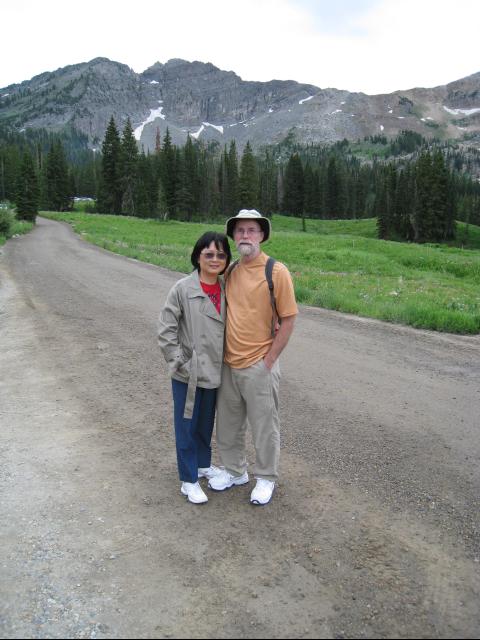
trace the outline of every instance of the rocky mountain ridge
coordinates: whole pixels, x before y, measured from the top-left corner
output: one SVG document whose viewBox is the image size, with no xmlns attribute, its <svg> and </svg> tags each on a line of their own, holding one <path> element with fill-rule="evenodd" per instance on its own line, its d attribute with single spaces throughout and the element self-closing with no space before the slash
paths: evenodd
<svg viewBox="0 0 480 640">
<path fill-rule="evenodd" d="M 0 125 L 18 131 L 31 127 L 59 131 L 66 128 L 73 128 L 85 134 L 92 149 L 100 146 L 109 120 L 112 114 L 121 130 L 128 117 L 132 121 L 137 139 L 145 150 L 154 148 L 157 128 L 163 136 L 168 126 L 174 143 L 183 144 L 188 135 L 201 140 L 217 140 L 222 146 L 234 138 L 241 149 L 248 139 L 255 147 L 281 141 L 290 133 L 301 143 L 333 142 L 345 138 L 352 140 L 379 134 L 394 136 L 404 129 L 416 131 L 427 137 L 459 140 L 480 148 L 480 73 L 436 88 L 418 88 L 381 95 L 370 95 L 288 81 L 253 82 L 243 80 L 232 71 L 224 71 L 209 63 L 173 59 L 164 64 L 157 62 L 139 75 L 123 64 L 104 58 L 96 58 L 88 62 L 69 66 L 41 74 L 27 81 L 0 89 Z"/>
</svg>

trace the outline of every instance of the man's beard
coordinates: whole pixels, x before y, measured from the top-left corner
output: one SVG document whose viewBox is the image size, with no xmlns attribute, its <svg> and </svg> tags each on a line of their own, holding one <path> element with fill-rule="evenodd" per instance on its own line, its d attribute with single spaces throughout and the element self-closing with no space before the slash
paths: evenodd
<svg viewBox="0 0 480 640">
<path fill-rule="evenodd" d="M 244 243 L 240 243 L 237 248 L 241 256 L 250 256 L 255 251 L 255 247 L 253 245 Z"/>
</svg>

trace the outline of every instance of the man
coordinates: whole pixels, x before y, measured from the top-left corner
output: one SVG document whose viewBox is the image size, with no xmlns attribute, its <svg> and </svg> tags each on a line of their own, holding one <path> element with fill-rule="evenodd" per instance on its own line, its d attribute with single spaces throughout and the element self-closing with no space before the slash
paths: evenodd
<svg viewBox="0 0 480 640">
<path fill-rule="evenodd" d="M 255 210 L 243 210 L 226 222 L 226 234 L 234 240 L 241 257 L 239 262 L 231 268 L 226 279 L 227 314 L 225 353 L 221 385 L 217 398 L 217 444 L 220 457 L 225 468 L 222 473 L 209 481 L 209 488 L 219 491 L 248 483 L 245 440 L 247 423 L 251 426 L 256 456 L 254 471 L 257 482 L 250 499 L 253 504 L 264 505 L 270 501 L 277 481 L 280 450 L 280 437 L 278 411 L 278 399 L 280 375 L 279 356 L 287 344 L 293 330 L 297 309 L 292 280 L 287 268 L 279 262 L 274 263 L 272 276 L 277 317 L 275 319 L 265 268 L 269 257 L 259 248 L 270 236 L 271 228 L 270 221 Z"/>
</svg>

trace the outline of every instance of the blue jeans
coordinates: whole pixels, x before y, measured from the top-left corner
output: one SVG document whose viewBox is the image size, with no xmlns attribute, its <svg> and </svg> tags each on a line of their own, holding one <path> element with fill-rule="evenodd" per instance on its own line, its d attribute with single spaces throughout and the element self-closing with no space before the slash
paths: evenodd
<svg viewBox="0 0 480 640">
<path fill-rule="evenodd" d="M 217 389 L 205 389 L 197 386 L 192 419 L 183 418 L 188 384 L 172 379 L 172 386 L 174 406 L 174 420 L 176 443 L 177 462 L 180 481 L 194 483 L 198 481 L 198 468 L 205 468 L 211 466 L 211 439 L 214 425 L 216 397 Z"/>
</svg>

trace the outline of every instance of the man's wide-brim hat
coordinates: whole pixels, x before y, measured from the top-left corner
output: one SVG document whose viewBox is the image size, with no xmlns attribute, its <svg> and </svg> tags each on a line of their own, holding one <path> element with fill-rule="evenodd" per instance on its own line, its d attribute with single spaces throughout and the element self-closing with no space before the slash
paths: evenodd
<svg viewBox="0 0 480 640">
<path fill-rule="evenodd" d="M 271 224 L 269 219 L 262 216 L 259 212 L 254 209 L 242 209 L 236 216 L 227 220 L 226 225 L 226 235 L 233 239 L 233 233 L 236 222 L 249 219 L 258 222 L 264 234 L 263 240 L 260 242 L 265 242 L 269 238 L 271 231 Z"/>
</svg>

